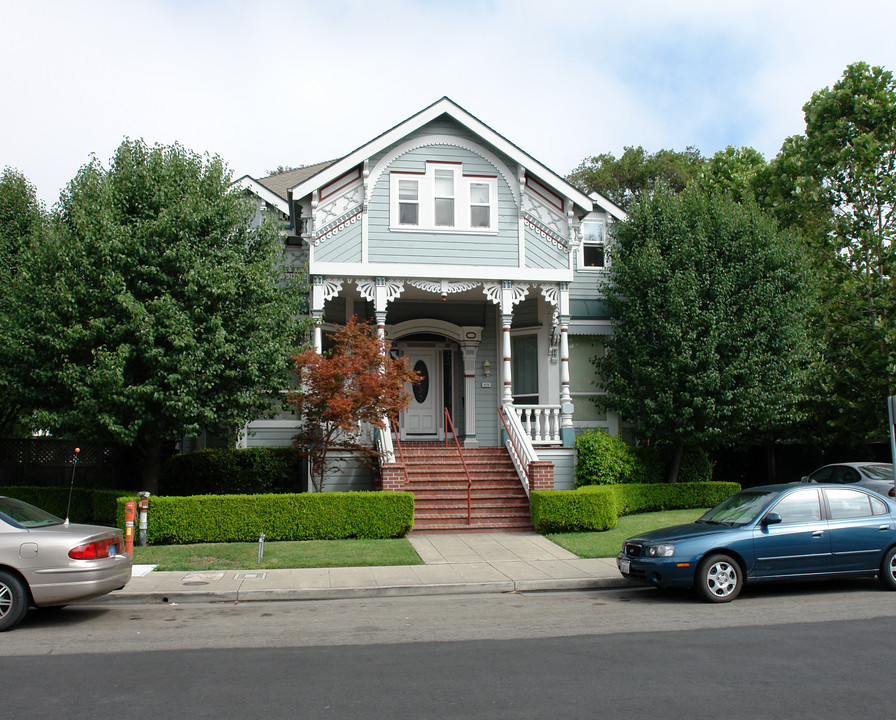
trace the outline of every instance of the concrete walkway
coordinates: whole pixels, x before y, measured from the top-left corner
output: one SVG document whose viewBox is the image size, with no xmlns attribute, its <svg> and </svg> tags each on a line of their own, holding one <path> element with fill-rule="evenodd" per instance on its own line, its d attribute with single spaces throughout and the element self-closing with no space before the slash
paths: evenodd
<svg viewBox="0 0 896 720">
<path fill-rule="evenodd" d="M 239 571 L 166 572 L 150 571 L 144 566 L 135 566 L 135 575 L 125 588 L 90 602 L 137 603 L 237 602 L 283 600 L 312 600 L 415 595 L 616 588 L 629 586 L 616 569 L 615 559 L 581 559 L 535 532 L 412 535 L 407 537 L 425 564 L 413 566 L 364 567 Z"/>
</svg>

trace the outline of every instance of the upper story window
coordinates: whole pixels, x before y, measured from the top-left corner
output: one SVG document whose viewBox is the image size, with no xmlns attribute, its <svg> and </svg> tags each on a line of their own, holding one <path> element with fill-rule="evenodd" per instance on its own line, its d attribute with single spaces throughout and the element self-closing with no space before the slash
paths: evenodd
<svg viewBox="0 0 896 720">
<path fill-rule="evenodd" d="M 412 179 L 399 179 L 398 184 L 398 216 L 400 225 L 415 226 L 419 225 L 419 181 Z"/>
<path fill-rule="evenodd" d="M 497 232 L 497 176 L 464 175 L 461 163 L 426 162 L 426 172 L 420 173 L 395 171 L 390 174 L 390 227 L 394 230 L 421 230 L 458 233 L 482 233 Z"/>
<path fill-rule="evenodd" d="M 605 267 L 605 243 L 604 220 L 595 218 L 586 218 L 582 223 L 582 245 L 579 255 L 579 268 L 584 269 L 601 269 Z"/>
</svg>

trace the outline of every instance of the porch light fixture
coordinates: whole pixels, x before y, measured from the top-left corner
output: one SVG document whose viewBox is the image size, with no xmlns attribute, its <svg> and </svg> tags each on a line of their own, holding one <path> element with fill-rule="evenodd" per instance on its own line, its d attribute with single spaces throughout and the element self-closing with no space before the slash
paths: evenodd
<svg viewBox="0 0 896 720">
<path fill-rule="evenodd" d="M 483 367 L 483 373 L 485 377 L 489 377 L 491 375 L 491 371 L 490 369 L 491 365 L 488 359 L 483 362 L 482 369 Z"/>
</svg>

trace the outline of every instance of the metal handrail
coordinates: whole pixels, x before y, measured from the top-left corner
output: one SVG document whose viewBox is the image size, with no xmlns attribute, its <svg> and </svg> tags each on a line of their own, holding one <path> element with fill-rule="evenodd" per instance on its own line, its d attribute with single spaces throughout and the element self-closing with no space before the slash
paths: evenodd
<svg viewBox="0 0 896 720">
<path fill-rule="evenodd" d="M 448 445 L 448 436 L 447 427 L 450 427 L 451 433 L 453 435 L 458 454 L 461 460 L 468 483 L 467 488 L 467 497 L 468 525 L 472 524 L 471 500 L 472 486 L 472 479 L 463 455 L 456 432 L 447 407 L 444 407 L 444 413 L 446 421 L 445 445 L 446 449 Z"/>
<path fill-rule="evenodd" d="M 529 461 L 530 456 L 534 456 L 534 451 L 525 453 L 521 452 L 517 444 L 517 435 L 525 437 L 520 426 L 519 434 L 511 431 L 507 424 L 508 415 L 504 412 L 504 407 L 499 406 L 497 410 L 504 429 L 508 436 L 508 448 L 520 479 L 525 491 L 528 497 L 531 484 L 529 472 Z M 520 421 L 517 415 L 513 413 L 511 422 L 520 425 Z M 530 448 L 524 448 L 525 451 Z"/>
</svg>

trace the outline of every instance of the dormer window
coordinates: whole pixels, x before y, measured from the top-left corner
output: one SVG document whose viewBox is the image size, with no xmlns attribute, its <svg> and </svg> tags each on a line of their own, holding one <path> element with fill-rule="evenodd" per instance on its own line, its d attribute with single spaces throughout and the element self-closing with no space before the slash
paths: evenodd
<svg viewBox="0 0 896 720">
<path fill-rule="evenodd" d="M 426 162 L 426 172 L 420 173 L 395 171 L 390 174 L 391 230 L 423 230 L 437 232 L 464 233 L 486 233 L 497 232 L 497 176 L 464 175 L 462 163 Z"/>
<path fill-rule="evenodd" d="M 605 268 L 605 254 L 604 223 L 602 219 L 586 218 L 582 223 L 582 245 L 579 255 L 580 259 L 579 264 L 580 268 L 599 270 Z"/>
</svg>

